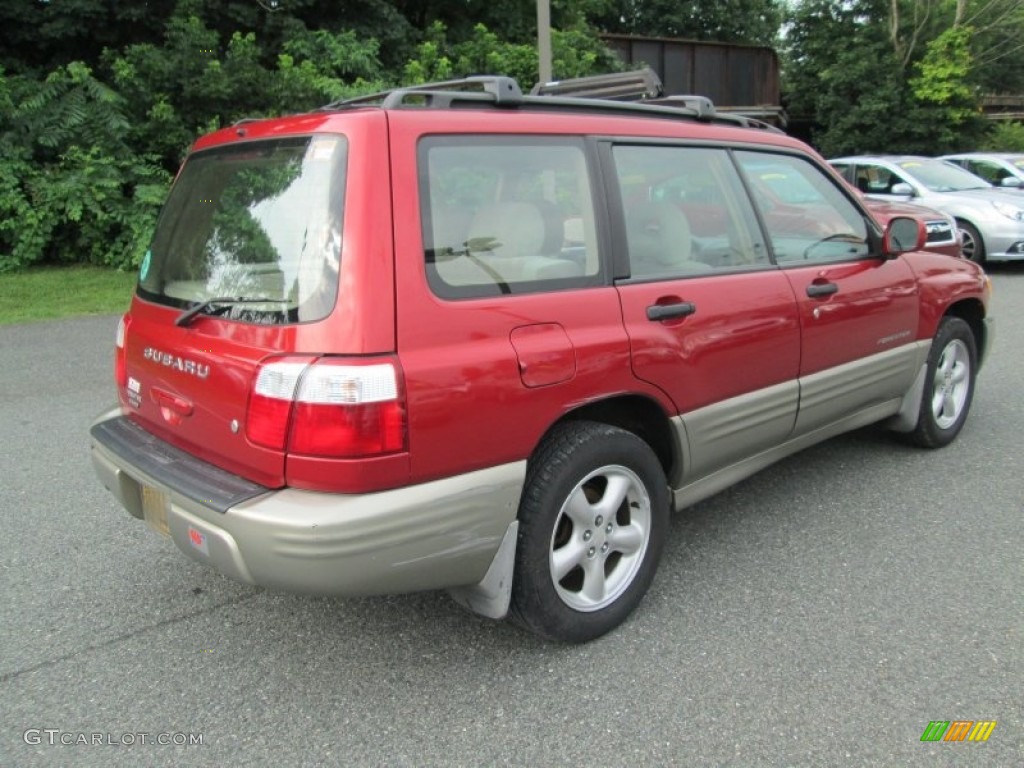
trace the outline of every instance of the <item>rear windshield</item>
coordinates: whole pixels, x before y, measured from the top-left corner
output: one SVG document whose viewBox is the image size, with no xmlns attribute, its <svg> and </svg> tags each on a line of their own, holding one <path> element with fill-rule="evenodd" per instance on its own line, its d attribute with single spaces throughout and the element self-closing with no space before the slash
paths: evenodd
<svg viewBox="0 0 1024 768">
<path fill-rule="evenodd" d="M 329 314 L 336 301 L 341 248 L 347 144 L 342 136 L 316 136 L 252 142 L 198 152 L 186 161 L 160 216 L 152 244 L 141 265 L 138 289 L 140 297 L 169 306 L 186 308 L 217 299 L 203 311 L 233 320 L 265 324 L 278 324 L 318 320 Z"/>
</svg>

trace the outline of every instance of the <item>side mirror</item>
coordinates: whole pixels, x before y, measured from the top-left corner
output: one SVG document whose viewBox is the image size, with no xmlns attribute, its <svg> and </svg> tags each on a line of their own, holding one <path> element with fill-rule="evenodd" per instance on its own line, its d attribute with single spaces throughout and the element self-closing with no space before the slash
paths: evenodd
<svg viewBox="0 0 1024 768">
<path fill-rule="evenodd" d="M 901 182 L 891 186 L 890 194 L 901 196 L 914 197 L 914 189 L 909 183 Z"/>
<path fill-rule="evenodd" d="M 1022 181 L 1018 177 L 1012 176 L 1008 176 L 1001 179 L 999 186 L 1006 188 L 1012 188 L 1016 189 L 1022 187 Z"/>
<path fill-rule="evenodd" d="M 885 256 L 896 256 L 911 251 L 922 249 L 926 243 L 927 237 L 926 227 L 922 221 L 908 217 L 895 217 L 886 225 L 883 248 Z"/>
</svg>

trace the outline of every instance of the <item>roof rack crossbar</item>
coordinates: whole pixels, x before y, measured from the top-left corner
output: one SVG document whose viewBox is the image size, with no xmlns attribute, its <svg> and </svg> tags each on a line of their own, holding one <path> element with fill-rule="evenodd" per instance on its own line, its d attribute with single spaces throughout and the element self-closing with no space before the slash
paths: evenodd
<svg viewBox="0 0 1024 768">
<path fill-rule="evenodd" d="M 650 68 L 625 72 L 588 76 L 536 84 L 529 93 L 536 96 L 571 96 L 585 98 L 598 98 L 618 100 L 639 100 L 655 98 L 662 94 L 662 84 L 656 72 Z"/>
<path fill-rule="evenodd" d="M 700 95 L 668 95 L 650 101 L 649 103 L 672 107 L 691 109 L 697 113 L 700 118 L 704 119 L 712 117 L 716 114 L 716 108 L 712 101 L 707 97 Z"/>
<path fill-rule="evenodd" d="M 413 95 L 436 98 L 430 104 L 439 107 L 449 107 L 454 100 L 487 101 L 499 106 L 517 105 L 523 101 L 523 95 L 516 80 L 506 76 L 481 75 L 452 80 L 402 87 L 358 97 L 336 101 L 324 106 L 320 110 L 328 110 L 351 106 L 378 104 L 384 108 L 392 108 L 402 106 Z M 450 94 L 448 99 L 437 99 L 437 92 L 444 92 Z"/>
</svg>

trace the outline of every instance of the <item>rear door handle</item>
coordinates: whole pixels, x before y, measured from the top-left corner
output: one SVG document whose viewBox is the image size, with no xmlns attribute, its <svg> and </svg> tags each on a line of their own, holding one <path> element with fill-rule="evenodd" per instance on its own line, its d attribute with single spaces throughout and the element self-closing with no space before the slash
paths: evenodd
<svg viewBox="0 0 1024 768">
<path fill-rule="evenodd" d="M 826 296 L 834 294 L 839 291 L 839 286 L 831 282 L 818 282 L 807 285 L 806 292 L 809 297 L 817 297 Z"/>
<path fill-rule="evenodd" d="M 647 307 L 646 313 L 649 320 L 654 321 L 659 321 L 683 317 L 691 315 L 696 312 L 696 306 L 691 302 L 680 302 L 669 304 L 656 304 Z"/>
</svg>

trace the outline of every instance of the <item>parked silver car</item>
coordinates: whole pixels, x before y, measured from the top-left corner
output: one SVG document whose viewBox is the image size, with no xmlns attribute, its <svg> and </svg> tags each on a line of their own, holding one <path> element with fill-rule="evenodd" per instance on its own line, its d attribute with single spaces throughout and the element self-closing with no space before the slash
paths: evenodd
<svg viewBox="0 0 1024 768">
<path fill-rule="evenodd" d="M 955 164 L 982 178 L 997 187 L 1006 188 L 1024 192 L 1024 154 L 1014 153 L 988 153 L 975 152 L 947 155 L 938 158 L 947 162 Z"/>
<path fill-rule="evenodd" d="M 847 180 L 869 197 L 881 200 L 913 201 L 952 215 L 961 231 L 964 256 L 976 262 L 1024 260 L 1024 201 L 1019 193 L 994 187 L 986 181 L 963 169 L 941 160 L 915 156 L 853 156 L 833 159 L 829 161 Z"/>
</svg>

